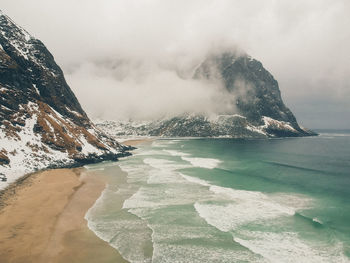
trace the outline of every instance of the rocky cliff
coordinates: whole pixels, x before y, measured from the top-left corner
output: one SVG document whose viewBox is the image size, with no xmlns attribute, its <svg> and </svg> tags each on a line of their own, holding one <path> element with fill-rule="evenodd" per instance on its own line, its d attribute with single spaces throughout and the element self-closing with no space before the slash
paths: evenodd
<svg viewBox="0 0 350 263">
<path fill-rule="evenodd" d="M 115 160 L 119 156 L 126 155 L 126 148 L 104 134 L 90 121 L 74 94 L 66 82 L 62 70 L 55 62 L 54 58 L 41 41 L 36 39 L 16 24 L 7 16 L 0 12 L 0 172 L 8 177 L 9 181 L 13 181 L 16 177 L 35 170 L 50 167 L 59 167 L 80 165 L 86 163 L 104 160 Z"/>
<path fill-rule="evenodd" d="M 308 135 L 309 132 L 300 128 L 294 115 L 284 104 L 280 92 L 278 83 L 270 73 L 263 67 L 262 63 L 243 53 L 231 52 L 226 52 L 208 56 L 199 66 L 196 70 L 194 78 L 218 79 L 222 83 L 230 96 L 234 97 L 235 107 L 235 112 L 243 116 L 254 125 L 269 125 L 265 122 L 266 117 L 275 121 L 288 123 L 291 127 L 295 129 L 295 134 L 290 133 L 291 129 L 286 129 L 286 133 L 275 129 L 274 127 L 270 127 L 269 134 L 273 134 L 277 136 L 289 136 Z"/>
</svg>

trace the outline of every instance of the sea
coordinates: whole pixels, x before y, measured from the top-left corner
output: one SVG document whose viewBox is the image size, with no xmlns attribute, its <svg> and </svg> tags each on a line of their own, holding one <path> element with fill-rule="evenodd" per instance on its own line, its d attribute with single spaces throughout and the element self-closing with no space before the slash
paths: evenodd
<svg viewBox="0 0 350 263">
<path fill-rule="evenodd" d="M 108 184 L 100 197 L 86 215 L 89 227 L 95 234 L 117 250 L 128 262 L 155 262 L 160 263 L 173 262 L 211 262 L 350 262 L 350 131 L 323 130 L 317 137 L 248 140 L 223 138 L 175 139 L 157 139 L 138 145 L 132 156 L 117 161 L 86 166 L 89 171 L 99 171 L 109 178 Z M 125 181 L 120 181 L 121 170 Z"/>
</svg>

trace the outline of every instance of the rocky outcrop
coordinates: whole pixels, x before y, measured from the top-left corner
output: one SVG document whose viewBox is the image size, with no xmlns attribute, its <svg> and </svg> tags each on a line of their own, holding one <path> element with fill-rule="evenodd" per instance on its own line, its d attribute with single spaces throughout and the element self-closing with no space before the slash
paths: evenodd
<svg viewBox="0 0 350 263">
<path fill-rule="evenodd" d="M 278 121 L 268 117 L 263 117 L 263 125 L 258 125 L 254 124 L 245 117 L 237 114 L 219 115 L 209 117 L 201 115 L 189 114 L 186 114 L 176 117 L 153 121 L 110 121 L 97 121 L 96 124 L 100 129 L 112 136 L 119 137 L 136 136 L 187 137 L 215 137 L 238 138 L 242 139 L 247 138 L 260 138 L 283 137 L 293 137 L 304 136 L 287 122 L 282 121 Z M 317 135 L 311 131 L 303 130 L 303 134 L 312 135 Z"/>
<path fill-rule="evenodd" d="M 301 128 L 292 112 L 285 105 L 282 99 L 278 83 L 272 75 L 263 67 L 262 63 L 252 58 L 248 55 L 244 53 L 232 52 L 222 52 L 224 53 L 213 54 L 209 55 L 197 68 L 194 74 L 194 78 L 199 79 L 207 79 L 221 82 L 229 96 L 233 98 L 233 112 L 225 112 L 225 114 L 237 114 L 243 116 L 248 124 L 236 124 L 242 128 L 246 127 L 250 130 L 249 126 L 264 132 L 267 137 L 285 137 L 306 136 L 317 135 L 314 132 Z"/>
<path fill-rule="evenodd" d="M 126 153 L 127 148 L 121 145 L 100 131 L 89 119 L 72 91 L 66 82 L 62 70 L 55 62 L 54 58 L 41 41 L 36 39 L 14 23 L 9 17 L 0 12 L 0 158 L 0 173 L 9 174 L 16 173 L 21 174 L 43 168 L 52 167 L 72 166 L 104 160 L 114 160 Z"/>
<path fill-rule="evenodd" d="M 262 116 L 267 116 L 276 120 L 290 122 L 297 128 L 298 126 L 295 118 L 291 111 L 285 106 L 282 100 L 278 84 L 272 75 L 263 67 L 262 63 L 244 54 L 240 54 L 233 52 L 227 52 L 208 56 L 199 66 L 196 70 L 194 76 L 196 78 L 216 79 L 222 82 L 226 90 L 235 97 L 236 110 L 250 121 L 255 123 L 262 124 Z"/>
</svg>

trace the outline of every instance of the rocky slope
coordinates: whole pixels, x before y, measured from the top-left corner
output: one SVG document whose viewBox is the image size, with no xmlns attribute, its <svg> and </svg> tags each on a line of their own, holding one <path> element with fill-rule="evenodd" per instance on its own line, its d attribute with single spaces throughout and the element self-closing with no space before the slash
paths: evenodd
<svg viewBox="0 0 350 263">
<path fill-rule="evenodd" d="M 231 104 L 228 111 L 219 112 L 211 116 L 201 115 L 190 113 L 155 121 L 143 122 L 135 122 L 105 121 L 98 123 L 99 127 L 112 135 L 123 136 L 131 135 L 136 136 L 159 136 L 176 137 L 180 136 L 191 137 L 222 137 L 245 138 L 290 137 L 317 135 L 315 133 L 300 127 L 294 115 L 284 104 L 282 100 L 278 84 L 274 78 L 263 66 L 260 62 L 245 54 L 234 52 L 223 52 L 209 55 L 194 71 L 193 78 L 212 81 L 221 85 L 226 96 L 230 98 Z"/>
<path fill-rule="evenodd" d="M 9 183 L 25 173 L 49 167 L 59 167 L 80 165 L 85 163 L 116 159 L 120 156 L 127 154 L 126 148 L 107 136 L 97 128 L 89 119 L 65 80 L 62 70 L 55 62 L 53 57 L 40 40 L 36 39 L 14 23 L 11 19 L 0 11 L 0 158 L 0 174 L 7 176 Z M 4 185 L 0 183 L 0 187 Z"/>
</svg>

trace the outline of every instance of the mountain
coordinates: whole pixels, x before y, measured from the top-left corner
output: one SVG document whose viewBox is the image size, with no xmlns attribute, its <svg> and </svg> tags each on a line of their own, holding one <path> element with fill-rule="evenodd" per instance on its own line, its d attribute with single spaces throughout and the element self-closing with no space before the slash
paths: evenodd
<svg viewBox="0 0 350 263">
<path fill-rule="evenodd" d="M 82 108 L 74 94 L 66 82 L 62 71 L 55 61 L 52 55 L 40 40 L 36 39 L 16 24 L 7 16 L 0 11 L 0 144 L 0 173 L 4 174 L 11 181 L 25 173 L 45 168 L 74 166 L 104 160 L 115 160 L 120 156 L 127 155 L 127 147 L 121 145 L 98 129 L 90 120 Z"/>
<path fill-rule="evenodd" d="M 295 117 L 283 102 L 279 88 L 278 83 L 270 73 L 263 67 L 262 63 L 243 53 L 233 52 L 223 52 L 208 55 L 194 70 L 193 79 L 213 81 L 223 86 L 223 91 L 226 97 L 230 98 L 230 109 L 210 116 L 190 113 L 154 121 L 143 122 L 131 121 L 127 122 L 115 121 L 103 121 L 96 124 L 111 135 L 124 136 L 130 135 L 137 136 L 198 137 L 222 137 L 245 138 L 291 137 L 316 135 L 317 134 L 299 126 Z"/>
</svg>

